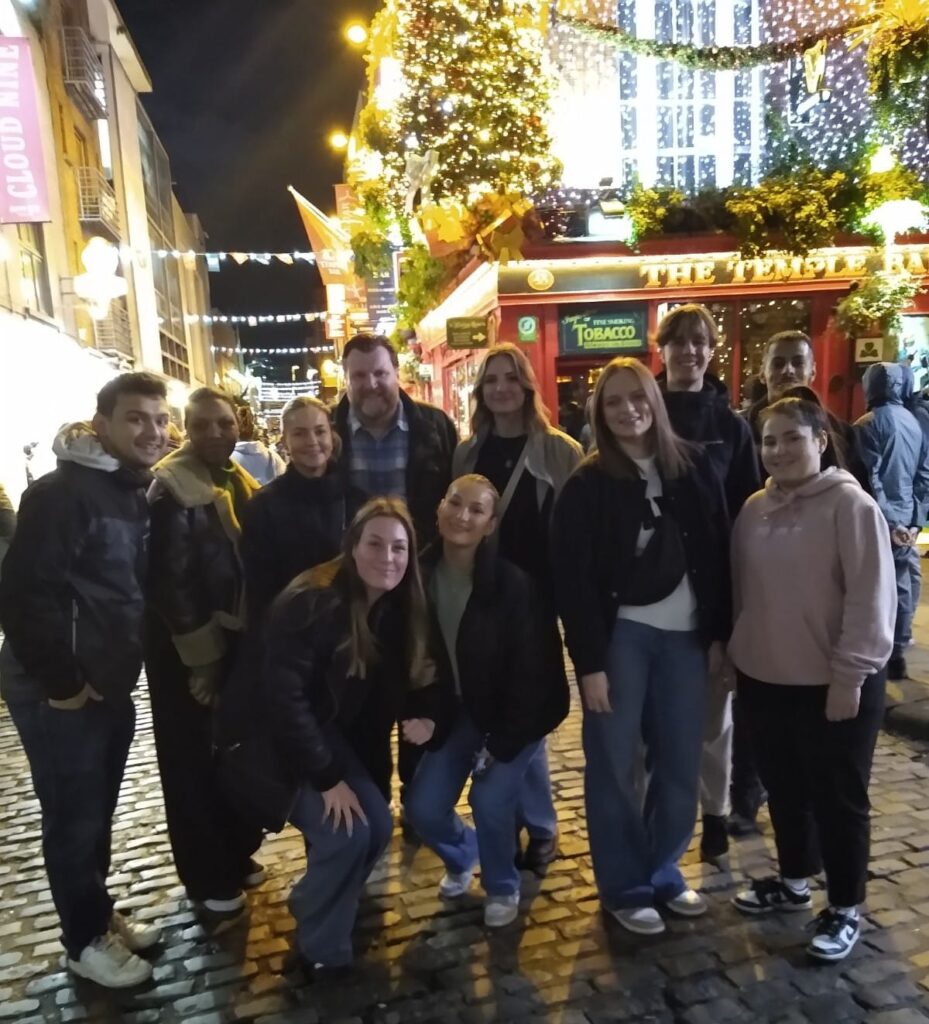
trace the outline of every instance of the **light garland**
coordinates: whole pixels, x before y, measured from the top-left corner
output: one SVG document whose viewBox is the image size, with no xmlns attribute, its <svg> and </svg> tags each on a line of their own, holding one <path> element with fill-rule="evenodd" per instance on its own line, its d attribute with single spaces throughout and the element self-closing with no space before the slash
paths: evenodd
<svg viewBox="0 0 929 1024">
<path fill-rule="evenodd" d="M 294 355 L 330 353 L 334 351 L 333 346 L 280 347 L 272 348 L 233 346 L 235 347 L 212 346 L 210 350 L 213 354 L 236 355 Z"/>
<path fill-rule="evenodd" d="M 206 315 L 196 314 L 185 315 L 184 319 L 187 324 L 194 324 L 201 323 L 208 326 L 219 323 L 252 326 L 275 324 L 287 324 L 301 322 L 307 323 L 327 320 L 329 313 L 317 312 L 277 314 Z"/>
<path fill-rule="evenodd" d="M 315 255 L 311 252 L 239 252 L 180 250 L 153 249 L 154 255 L 162 259 L 172 258 L 176 260 L 193 261 L 201 257 L 209 262 L 223 263 L 228 259 L 241 266 L 247 263 L 257 263 L 268 266 L 275 260 L 285 265 L 292 266 L 299 262 L 315 264 Z"/>
</svg>

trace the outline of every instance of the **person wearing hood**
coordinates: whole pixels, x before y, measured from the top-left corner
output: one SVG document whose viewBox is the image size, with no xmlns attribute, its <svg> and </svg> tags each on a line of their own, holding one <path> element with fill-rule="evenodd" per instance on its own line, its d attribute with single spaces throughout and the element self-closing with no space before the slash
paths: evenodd
<svg viewBox="0 0 929 1024">
<path fill-rule="evenodd" d="M 890 363 L 876 363 L 869 367 L 862 380 L 868 411 L 855 425 L 859 450 L 868 474 L 870 489 L 886 521 L 890 534 L 896 571 L 898 604 L 892 656 L 888 668 L 889 678 L 896 681 L 907 677 L 905 652 L 912 639 L 912 622 L 919 599 L 921 572 L 916 540 L 929 515 L 929 444 L 917 419 L 903 404 L 912 394 L 912 372 L 908 366 Z"/>
<path fill-rule="evenodd" d="M 788 397 L 761 413 L 762 457 L 770 477 L 765 488 L 746 503 L 733 529 L 732 548 L 735 623 L 728 651 L 737 671 L 738 700 L 747 714 L 762 782 L 767 790 L 777 850 L 779 875 L 755 880 L 733 899 L 737 909 L 747 915 L 806 910 L 813 904 L 807 879 L 825 869 L 828 905 L 817 917 L 808 955 L 826 962 L 843 960 L 859 938 L 859 904 L 864 900 L 869 858 L 870 828 L 868 791 L 873 754 L 884 711 L 887 660 L 893 647 L 896 590 L 889 534 L 879 507 L 846 470 L 821 465 L 829 439 L 827 415 L 818 404 Z"/>
<path fill-rule="evenodd" d="M 151 480 L 150 469 L 164 453 L 169 415 L 164 381 L 144 372 L 116 376 L 99 391 L 94 421 L 64 427 L 53 444 L 59 468 L 35 481 L 25 492 L 0 583 L 0 619 L 6 640 L 0 653 L 0 690 L 25 749 L 42 814 L 42 846 L 50 889 L 59 916 L 68 966 L 74 974 L 109 988 L 129 988 L 151 979 L 152 965 L 136 955 L 159 942 L 159 930 L 135 925 L 118 913 L 105 883 L 109 872 L 112 821 L 135 727 L 133 694 L 142 666 L 142 626 L 149 518 L 145 490 Z"/>
<path fill-rule="evenodd" d="M 231 458 L 239 430 L 232 398 L 214 388 L 201 388 L 191 393 L 184 416 L 188 442 L 156 465 L 151 493 L 151 571 L 148 578 L 145 654 L 155 737 L 169 834 L 177 872 L 192 901 L 210 914 L 237 914 L 246 904 L 242 889 L 261 883 L 264 870 L 251 858 L 261 842 L 260 830 L 240 818 L 225 799 L 213 758 L 213 710 L 233 663 L 238 637 L 244 625 L 244 585 L 239 553 L 240 525 L 247 504 L 260 485 Z"/>
<path fill-rule="evenodd" d="M 657 378 L 674 432 L 687 441 L 702 444 L 724 489 L 731 522 L 735 519 L 747 499 L 761 487 L 757 456 L 749 425 L 730 406 L 728 390 L 708 369 L 719 340 L 717 326 L 708 310 L 700 303 L 677 306 L 663 317 L 656 332 L 658 349 L 665 369 Z M 718 673 L 708 680 L 705 735 L 701 771 L 701 803 L 703 818 L 701 858 L 709 863 L 721 863 L 728 852 L 727 818 L 732 809 L 740 820 L 753 822 L 763 798 L 752 763 L 745 753 L 746 745 L 740 715 L 734 721 L 731 679 Z M 733 759 L 734 743 L 740 756 Z"/>
<path fill-rule="evenodd" d="M 258 438 L 254 416 L 250 407 L 246 405 L 240 405 L 236 411 L 239 427 L 239 437 L 232 455 L 232 461 L 243 467 L 260 485 L 265 486 L 284 473 L 286 469 L 286 463 L 276 451 L 270 448 Z"/>
</svg>

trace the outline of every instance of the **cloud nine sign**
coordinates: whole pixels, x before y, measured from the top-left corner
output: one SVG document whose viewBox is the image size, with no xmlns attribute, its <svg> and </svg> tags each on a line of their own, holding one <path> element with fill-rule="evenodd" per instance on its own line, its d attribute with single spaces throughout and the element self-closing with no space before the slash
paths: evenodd
<svg viewBox="0 0 929 1024">
<path fill-rule="evenodd" d="M 28 40 L 21 38 L 0 38 L 0 223 L 46 222 L 50 219 L 48 193 L 42 146 L 36 83 Z"/>
<path fill-rule="evenodd" d="M 641 353 L 647 351 L 647 307 L 643 304 L 624 304 L 620 306 L 600 306 L 583 309 L 571 308 L 564 310 L 559 320 L 559 351 L 561 355 L 580 355 L 589 354 L 598 356 Z"/>
</svg>

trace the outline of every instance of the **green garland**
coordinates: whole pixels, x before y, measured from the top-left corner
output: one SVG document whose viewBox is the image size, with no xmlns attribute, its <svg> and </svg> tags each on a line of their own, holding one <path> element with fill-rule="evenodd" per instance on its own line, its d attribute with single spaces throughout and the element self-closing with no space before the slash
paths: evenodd
<svg viewBox="0 0 929 1024">
<path fill-rule="evenodd" d="M 721 71 L 729 71 L 774 64 L 803 53 L 822 39 L 828 40 L 841 37 L 856 28 L 874 21 L 874 17 L 852 21 L 836 27 L 787 42 L 765 44 L 754 46 L 719 46 L 699 47 L 692 44 L 677 42 L 663 42 L 631 36 L 619 27 L 593 23 L 580 18 L 555 14 L 555 20 L 596 41 L 609 43 L 620 49 L 642 56 L 674 61 L 688 68 Z"/>
</svg>

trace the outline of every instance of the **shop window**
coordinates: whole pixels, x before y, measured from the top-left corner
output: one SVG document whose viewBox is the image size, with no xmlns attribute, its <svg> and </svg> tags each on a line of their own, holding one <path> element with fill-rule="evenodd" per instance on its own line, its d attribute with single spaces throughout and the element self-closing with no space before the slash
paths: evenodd
<svg viewBox="0 0 929 1024">
<path fill-rule="evenodd" d="M 899 340 L 900 349 L 899 356 L 909 362 L 914 374 L 915 390 L 920 391 L 929 386 L 929 315 L 908 315 L 903 317 Z"/>
<path fill-rule="evenodd" d="M 458 430 L 460 438 L 471 436 L 471 397 L 479 366 L 484 354 L 480 352 L 469 355 L 464 359 L 450 367 L 447 372 L 447 407 L 450 415 Z"/>
<path fill-rule="evenodd" d="M 811 302 L 805 299 L 775 299 L 764 301 L 740 304 L 741 398 L 745 395 L 750 380 L 761 372 L 765 345 L 774 334 L 788 330 L 799 330 L 809 335 L 811 322 Z"/>
<path fill-rule="evenodd" d="M 710 313 L 717 327 L 719 339 L 708 369 L 713 374 L 732 391 L 733 385 L 732 377 L 733 357 L 733 327 L 735 312 L 734 304 L 729 302 L 702 303 Z M 666 313 L 683 304 L 683 302 L 670 302 L 658 306 L 657 314 L 659 322 Z"/>
<path fill-rule="evenodd" d="M 18 224 L 17 229 L 19 245 L 23 303 L 29 309 L 51 317 L 53 312 L 45 249 L 43 229 L 40 224 Z"/>
</svg>

